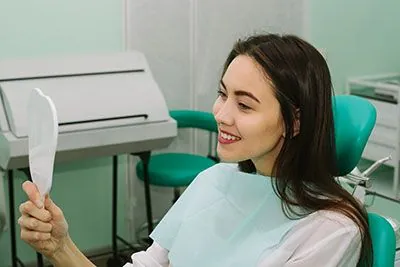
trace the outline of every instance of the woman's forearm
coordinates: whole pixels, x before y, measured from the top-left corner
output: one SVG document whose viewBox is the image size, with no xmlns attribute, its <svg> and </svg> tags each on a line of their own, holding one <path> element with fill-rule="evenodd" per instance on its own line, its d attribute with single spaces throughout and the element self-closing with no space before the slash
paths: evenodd
<svg viewBox="0 0 400 267">
<path fill-rule="evenodd" d="M 91 267 L 95 266 L 77 247 L 73 242 L 69 236 L 61 250 L 54 254 L 54 256 L 49 259 L 52 264 L 56 267 Z"/>
</svg>

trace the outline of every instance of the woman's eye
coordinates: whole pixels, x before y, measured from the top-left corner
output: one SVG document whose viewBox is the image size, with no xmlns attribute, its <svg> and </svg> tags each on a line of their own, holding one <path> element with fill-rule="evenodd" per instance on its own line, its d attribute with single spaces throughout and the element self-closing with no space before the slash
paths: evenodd
<svg viewBox="0 0 400 267">
<path fill-rule="evenodd" d="M 242 103 L 237 104 L 239 105 L 240 109 L 245 110 L 247 110 L 252 109 L 250 107 Z"/>
<path fill-rule="evenodd" d="M 222 90 L 218 90 L 217 92 L 218 96 L 222 97 L 226 97 L 226 95 Z"/>
</svg>

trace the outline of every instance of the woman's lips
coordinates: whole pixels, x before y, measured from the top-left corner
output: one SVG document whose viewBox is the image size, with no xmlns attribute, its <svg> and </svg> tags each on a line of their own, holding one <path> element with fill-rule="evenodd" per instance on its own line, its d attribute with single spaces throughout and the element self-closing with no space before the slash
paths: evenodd
<svg viewBox="0 0 400 267">
<path fill-rule="evenodd" d="M 225 131 L 220 130 L 218 137 L 218 142 L 222 144 L 231 144 L 241 140 L 241 138 L 231 134 Z"/>
</svg>

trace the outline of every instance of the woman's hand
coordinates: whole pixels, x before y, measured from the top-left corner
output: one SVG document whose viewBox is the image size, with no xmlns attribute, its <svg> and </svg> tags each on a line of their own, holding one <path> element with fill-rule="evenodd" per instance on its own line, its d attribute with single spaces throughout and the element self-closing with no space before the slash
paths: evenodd
<svg viewBox="0 0 400 267">
<path fill-rule="evenodd" d="M 68 225 L 61 209 L 53 203 L 49 196 L 46 196 L 43 204 L 38 189 L 34 183 L 27 181 L 22 186 L 29 199 L 29 200 L 21 204 L 19 209 L 21 213 L 21 217 L 17 220 L 21 228 L 21 239 L 23 240 L 36 250 L 51 260 L 58 252 L 63 250 L 67 243 L 69 238 L 68 231 Z"/>
</svg>

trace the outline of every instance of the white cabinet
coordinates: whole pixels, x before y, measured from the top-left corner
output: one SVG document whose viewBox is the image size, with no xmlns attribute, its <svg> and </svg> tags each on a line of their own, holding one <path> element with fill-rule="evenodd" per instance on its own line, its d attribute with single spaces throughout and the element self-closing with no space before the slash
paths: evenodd
<svg viewBox="0 0 400 267">
<path fill-rule="evenodd" d="M 396 251 L 395 262 L 395 267 L 400 267 L 400 251 Z"/>
<path fill-rule="evenodd" d="M 6 222 L 7 224 L 6 217 L 5 196 L 4 185 L 4 172 L 0 172 L 0 236 L 1 238 L 1 233 L 6 230 Z"/>
<path fill-rule="evenodd" d="M 366 147 L 363 153 L 363 158 L 374 161 L 390 155 L 392 156 L 392 160 L 386 163 L 394 168 L 393 181 L 392 187 L 394 196 L 399 197 L 399 170 L 400 148 L 400 106 L 399 102 L 400 96 L 400 73 L 359 77 L 349 79 L 347 83 L 347 93 L 367 98 L 375 107 L 377 112 L 377 118 L 375 127 L 370 137 Z"/>
</svg>

